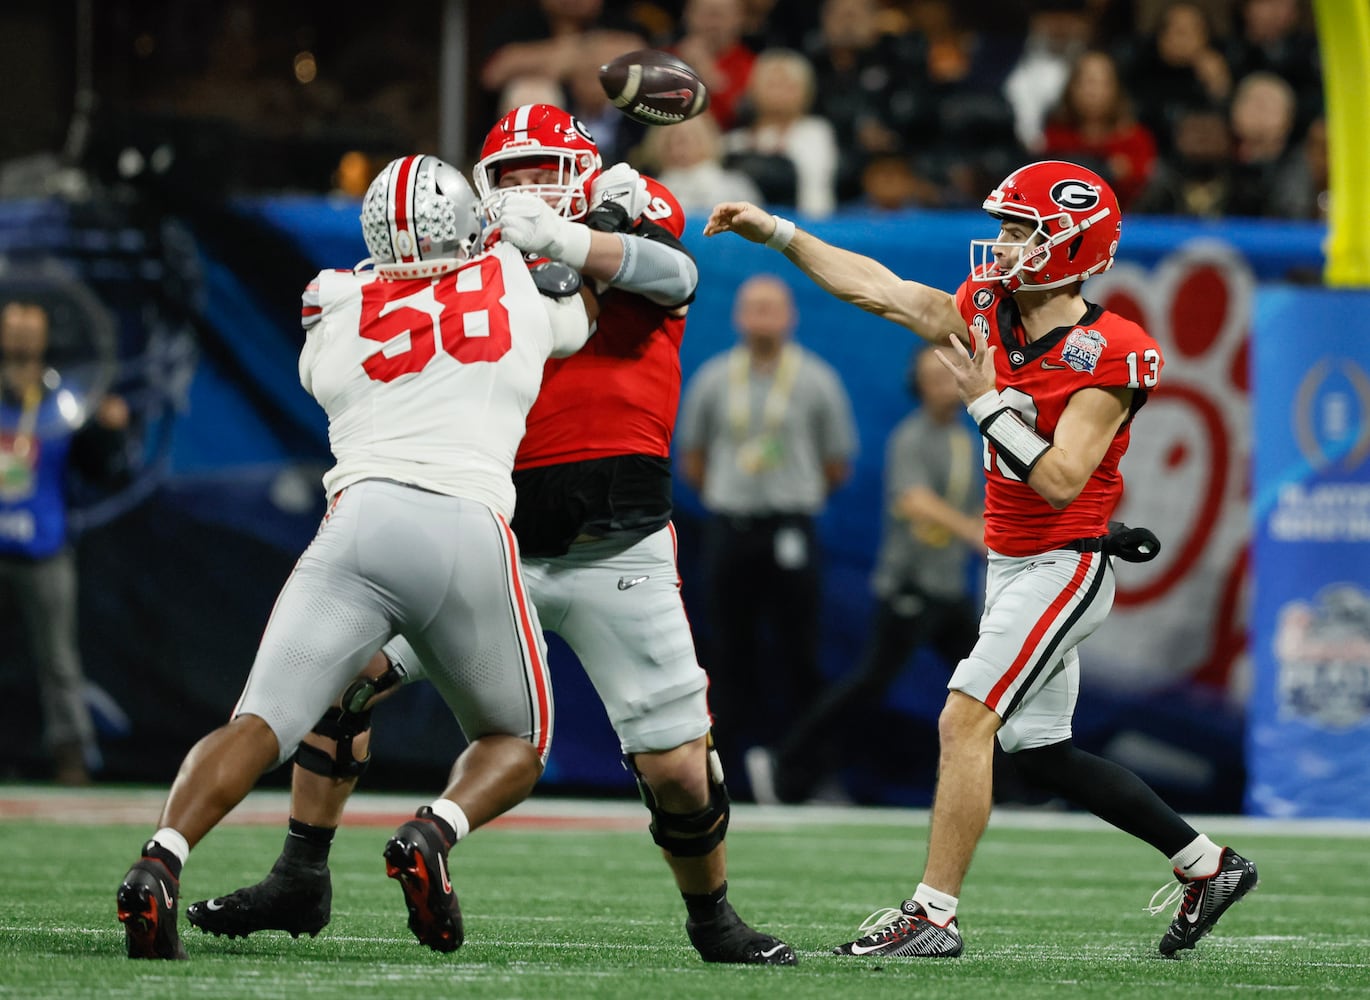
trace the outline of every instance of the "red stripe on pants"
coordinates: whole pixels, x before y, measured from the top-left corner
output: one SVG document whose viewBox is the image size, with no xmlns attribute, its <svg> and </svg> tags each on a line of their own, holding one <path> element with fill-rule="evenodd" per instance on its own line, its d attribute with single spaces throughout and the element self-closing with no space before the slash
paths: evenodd
<svg viewBox="0 0 1370 1000">
<path fill-rule="evenodd" d="M 1008 669 L 990 691 L 985 703 L 991 709 L 996 709 L 1000 700 L 1005 692 L 1019 676 L 1032 657 L 1033 651 L 1037 649 L 1043 637 L 1057 621 L 1068 602 L 1075 597 L 1095 558 L 1095 553 L 1082 553 L 1076 572 L 1068 585 L 1053 601 L 1045 613 L 1033 627 L 1018 655 Z"/>
</svg>

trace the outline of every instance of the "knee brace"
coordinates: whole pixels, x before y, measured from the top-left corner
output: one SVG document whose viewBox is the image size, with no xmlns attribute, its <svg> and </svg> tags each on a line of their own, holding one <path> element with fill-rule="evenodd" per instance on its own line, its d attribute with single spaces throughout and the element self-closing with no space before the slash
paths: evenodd
<svg viewBox="0 0 1370 1000">
<path fill-rule="evenodd" d="M 654 842 L 673 857 L 702 857 L 708 855 L 724 840 L 730 818 L 730 798 L 723 782 L 722 767 L 710 736 L 708 744 L 708 776 L 710 801 L 702 810 L 689 814 L 676 814 L 661 809 L 652 790 L 629 757 L 626 762 L 635 775 L 640 795 L 651 816 L 650 829 Z"/>
<path fill-rule="evenodd" d="M 326 751 L 302 742 L 296 750 L 295 762 L 305 769 L 325 777 L 346 779 L 359 778 L 368 766 L 370 757 L 358 761 L 353 752 L 353 740 L 371 727 L 371 710 L 368 706 L 375 697 L 403 681 L 404 674 L 392 665 L 376 677 L 360 677 L 351 682 L 342 695 L 340 707 L 330 708 L 311 731 L 336 741 L 336 752 L 331 757 Z"/>
<path fill-rule="evenodd" d="M 295 754 L 295 762 L 304 769 L 329 778 L 344 779 L 359 778 L 369 765 L 369 758 L 358 761 L 353 754 L 353 740 L 370 729 L 371 710 L 358 713 L 332 706 L 310 731 L 335 741 L 336 748 L 333 754 L 304 742 L 300 743 Z"/>
</svg>

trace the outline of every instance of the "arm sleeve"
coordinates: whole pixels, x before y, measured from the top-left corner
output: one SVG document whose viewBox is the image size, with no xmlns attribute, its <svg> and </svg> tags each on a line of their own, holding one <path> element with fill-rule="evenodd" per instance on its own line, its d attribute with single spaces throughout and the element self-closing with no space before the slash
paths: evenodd
<svg viewBox="0 0 1370 1000">
<path fill-rule="evenodd" d="M 614 287 L 640 295 L 661 306 L 675 308 L 692 301 L 698 281 L 697 267 L 691 255 L 673 238 L 669 242 L 650 238 L 645 235 L 616 234 L 623 247 L 623 262 L 609 284 Z"/>
</svg>

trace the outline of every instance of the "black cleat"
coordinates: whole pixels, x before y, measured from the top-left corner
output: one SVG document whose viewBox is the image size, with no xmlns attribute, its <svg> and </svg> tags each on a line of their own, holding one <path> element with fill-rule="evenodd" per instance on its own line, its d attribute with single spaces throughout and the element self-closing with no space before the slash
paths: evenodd
<svg viewBox="0 0 1370 1000">
<path fill-rule="evenodd" d="M 1179 951 L 1194 948 L 1197 942 L 1210 931 L 1229 907 L 1241 899 L 1259 883 L 1256 865 L 1225 846 L 1217 871 L 1203 878 L 1189 879 L 1176 872 L 1181 885 L 1173 890 L 1174 895 L 1159 905 L 1149 908 L 1158 913 L 1178 895 L 1182 897 L 1171 924 L 1159 944 L 1160 955 L 1174 959 Z"/>
<path fill-rule="evenodd" d="M 789 945 L 773 936 L 757 931 L 746 924 L 725 900 L 721 914 L 713 920 L 697 922 L 687 919 L 686 930 L 692 944 L 705 962 L 720 963 L 774 965 L 797 965 L 797 957 Z"/>
<path fill-rule="evenodd" d="M 839 946 L 832 952 L 836 955 L 902 957 L 955 958 L 963 952 L 963 942 L 954 915 L 943 926 L 933 922 L 923 907 L 912 899 L 906 899 L 898 909 L 888 908 L 873 913 L 858 929 L 869 932 L 854 941 Z"/>
<path fill-rule="evenodd" d="M 245 937 L 259 930 L 284 930 L 297 939 L 301 933 L 314 937 L 329 923 L 331 912 L 331 877 L 328 869 L 306 869 L 286 867 L 279 858 L 269 874 L 257 884 L 239 889 L 225 896 L 194 902 L 187 908 L 187 917 L 190 923 L 205 932 L 230 938 Z"/>
<path fill-rule="evenodd" d="M 463 923 L 459 903 L 448 874 L 448 843 L 429 807 L 421 807 L 415 818 L 400 826 L 384 848 L 387 876 L 400 881 L 409 915 L 409 927 L 420 943 L 440 952 L 452 952 L 460 947 L 464 939 Z"/>
<path fill-rule="evenodd" d="M 180 885 L 161 860 L 144 856 L 130 868 L 117 892 L 117 915 L 125 930 L 128 958 L 183 960 L 188 957 L 178 936 L 176 908 Z"/>
</svg>

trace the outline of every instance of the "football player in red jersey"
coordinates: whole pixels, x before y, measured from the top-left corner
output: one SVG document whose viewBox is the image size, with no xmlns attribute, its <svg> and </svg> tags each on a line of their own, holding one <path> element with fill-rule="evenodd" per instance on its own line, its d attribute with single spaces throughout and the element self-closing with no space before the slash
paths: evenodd
<svg viewBox="0 0 1370 1000">
<path fill-rule="evenodd" d="M 747 202 L 719 204 L 712 212 L 704 234 L 733 233 L 780 251 L 825 291 L 936 342 L 984 439 L 988 575 L 979 641 L 954 672 L 939 723 L 939 769 L 923 881 L 902 905 L 872 914 L 859 938 L 836 949 L 836 954 L 954 957 L 964 948 L 955 915 L 963 880 L 990 813 L 994 738 L 1017 760 L 1024 777 L 1152 845 L 1169 858 L 1178 884 L 1155 912 L 1180 904 L 1159 948 L 1168 957 L 1193 946 L 1258 881 L 1255 864 L 1197 832 L 1130 770 L 1073 746 L 1071 725 L 1079 683 L 1078 645 L 1103 622 L 1114 598 L 1112 556 L 1143 561 L 1159 551 L 1151 532 L 1108 523 L 1123 489 L 1118 464 L 1127 447 L 1133 418 L 1159 381 L 1164 363 L 1158 345 L 1141 327 L 1084 300 L 1080 283 L 1112 266 L 1122 226 L 1117 200 L 1107 183 L 1083 166 L 1043 160 L 1011 173 L 982 204 L 1001 226 L 997 237 L 971 242 L 971 273 L 954 294 L 900 278 L 874 260 L 830 245 Z"/>
<path fill-rule="evenodd" d="M 488 134 L 475 170 L 475 185 L 503 239 L 523 249 L 532 261 L 552 257 L 579 269 L 600 290 L 598 326 L 586 349 L 547 365 L 515 462 L 516 509 L 512 525 L 519 542 L 525 580 L 544 627 L 560 635 L 577 655 L 599 694 L 651 815 L 650 827 L 687 905 L 687 936 L 705 961 L 789 965 L 797 961 L 789 945 L 742 922 L 727 898 L 726 835 L 731 805 L 710 737 L 706 674 L 698 663 L 681 596 L 673 530 L 669 450 L 681 385 L 679 349 L 698 275 L 692 258 L 680 243 L 684 214 L 668 189 L 622 163 L 603 170 L 597 147 L 582 123 L 564 111 L 547 105 L 527 105 L 509 112 Z M 343 699 L 348 709 L 330 712 L 302 746 L 293 780 L 291 829 L 282 855 L 264 881 L 217 899 L 193 903 L 186 913 L 191 923 L 215 934 L 245 935 L 261 928 L 315 933 L 328 922 L 331 891 L 326 861 L 329 844 L 366 757 L 370 712 L 378 689 L 422 676 L 424 667 L 403 641 L 391 644 Z"/>
</svg>

